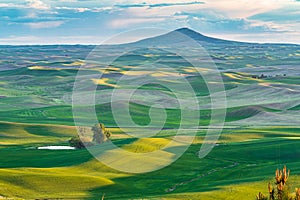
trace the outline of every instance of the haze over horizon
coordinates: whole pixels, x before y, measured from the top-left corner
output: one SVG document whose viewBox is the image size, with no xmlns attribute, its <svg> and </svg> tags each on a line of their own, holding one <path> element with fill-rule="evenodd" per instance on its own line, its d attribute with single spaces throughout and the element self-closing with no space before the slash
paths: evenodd
<svg viewBox="0 0 300 200">
<path fill-rule="evenodd" d="M 28 0 L 24 1 L 18 0 L 9 1 L 5 0 L 0 0 L 0 15 L 1 21 L 0 44 L 93 44 L 99 44 L 117 34 L 135 29 L 145 28 L 143 27 L 158 28 L 164 27 L 161 31 L 146 32 L 141 32 L 141 35 L 137 35 L 126 38 L 124 42 L 130 42 L 149 37 L 155 36 L 183 27 L 187 27 L 207 36 L 223 39 L 247 42 L 270 43 L 289 43 L 300 44 L 300 24 L 299 20 L 300 14 L 300 0 L 294 0 L 239 1 L 205 0 L 201 1 L 189 0 L 174 1 L 168 0 L 163 1 L 153 0 L 130 0 L 108 1 L 88 0 L 84 1 L 80 0 L 62 0 L 58 1 L 50 0 Z"/>
</svg>

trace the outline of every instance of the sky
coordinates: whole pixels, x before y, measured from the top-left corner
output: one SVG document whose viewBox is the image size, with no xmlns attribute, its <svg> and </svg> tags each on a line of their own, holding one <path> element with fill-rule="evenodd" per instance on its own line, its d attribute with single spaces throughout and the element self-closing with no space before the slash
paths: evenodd
<svg viewBox="0 0 300 200">
<path fill-rule="evenodd" d="M 100 44 L 104 41 L 114 36 L 123 32 L 151 27 L 161 29 L 158 31 L 145 31 L 138 35 L 131 36 L 124 40 L 132 41 L 151 36 L 156 35 L 182 27 L 188 27 L 205 35 L 225 39 L 252 42 L 262 42 L 293 43 L 300 44 L 300 0 L 179 0 L 59 0 L 0 0 L 0 44 Z"/>
</svg>

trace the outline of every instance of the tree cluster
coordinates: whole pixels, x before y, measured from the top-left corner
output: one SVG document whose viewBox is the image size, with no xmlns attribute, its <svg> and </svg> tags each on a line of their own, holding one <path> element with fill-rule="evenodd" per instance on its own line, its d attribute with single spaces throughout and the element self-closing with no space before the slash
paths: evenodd
<svg viewBox="0 0 300 200">
<path fill-rule="evenodd" d="M 90 141 L 83 141 L 83 139 L 86 134 L 86 129 L 82 127 L 79 127 L 79 134 L 82 136 L 77 135 L 72 137 L 69 141 L 70 146 L 80 149 L 84 148 L 87 146 L 91 146 L 104 143 L 105 142 L 110 139 L 110 138 L 112 134 L 109 130 L 105 128 L 104 124 L 100 123 L 97 123 L 99 124 L 95 124 L 91 129 L 92 133 L 92 140 Z"/>
</svg>

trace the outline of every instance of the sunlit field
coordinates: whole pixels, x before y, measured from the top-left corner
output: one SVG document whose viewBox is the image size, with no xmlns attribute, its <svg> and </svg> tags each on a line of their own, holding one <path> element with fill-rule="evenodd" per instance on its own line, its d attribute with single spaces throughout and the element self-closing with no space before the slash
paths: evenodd
<svg viewBox="0 0 300 200">
<path fill-rule="evenodd" d="M 104 195 L 104 199 L 212 199 L 246 199 L 253 200 L 259 191 L 267 191 L 267 183 L 274 181 L 274 171 L 286 165 L 291 171 L 289 182 L 289 188 L 292 193 L 296 187 L 300 187 L 300 112 L 299 45 L 282 45 L 239 43 L 227 41 L 226 43 L 202 43 L 216 65 L 216 69 L 209 68 L 204 65 L 196 69 L 177 55 L 153 48 L 142 48 L 121 56 L 109 66 L 91 65 L 81 69 L 84 73 L 103 73 L 101 78 L 91 77 L 88 82 L 96 87 L 95 94 L 98 100 L 94 109 L 98 119 L 102 123 L 112 132 L 111 142 L 126 152 L 140 154 L 159 151 L 164 155 L 163 159 L 149 158 L 140 167 L 147 167 L 149 163 L 155 164 L 168 163 L 174 156 L 173 150 L 184 144 L 179 140 L 171 144 L 181 123 L 181 112 L 187 112 L 186 118 L 192 119 L 194 102 L 184 88 L 178 87 L 177 94 L 186 97 L 185 101 L 186 107 L 175 106 L 176 97 L 170 89 L 159 84 L 144 84 L 129 102 L 117 101 L 117 110 L 128 106 L 133 121 L 140 126 L 146 126 L 150 123 L 160 123 L 160 118 L 150 118 L 149 112 L 159 113 L 163 108 L 166 114 L 166 119 L 158 134 L 150 137 L 136 137 L 126 134 L 125 130 L 142 135 L 141 129 L 129 126 L 121 129 L 115 119 L 109 99 L 109 94 L 115 89 L 127 89 L 132 87 L 131 83 L 139 78 L 150 77 L 166 84 L 182 85 L 188 83 L 193 90 L 195 98 L 199 104 L 199 124 L 184 129 L 187 134 L 193 130 L 197 134 L 191 139 L 192 143 L 180 158 L 163 168 L 146 173 L 130 173 L 118 171 L 100 162 L 86 149 L 62 150 L 42 150 L 37 147 L 54 146 L 69 146 L 69 140 L 77 134 L 72 107 L 72 95 L 75 79 L 80 67 L 88 63 L 84 60 L 95 46 L 20 46 L 0 47 L 0 199 L 101 199 Z M 226 109 L 224 127 L 217 141 L 207 141 L 215 147 L 203 158 L 199 158 L 198 154 L 209 128 L 213 128 L 215 122 L 212 113 L 219 113 L 221 109 Z M 206 82 L 204 74 L 214 74 L 215 70 L 219 72 L 223 82 L 216 79 Z M 136 161 L 123 154 L 117 164 L 121 166 Z M 218 93 L 226 94 L 226 108 L 218 100 Z M 117 52 L 117 47 L 113 47 L 103 55 L 110 57 Z M 159 63 L 162 68 L 144 68 L 151 62 Z M 163 107 L 151 108 L 145 101 L 158 104 Z M 90 116 L 83 111 L 78 118 L 84 120 Z M 217 96 L 214 109 L 210 106 L 213 95 Z M 114 151 L 107 151 L 105 157 L 114 157 Z M 160 37 L 148 39 L 159 44 Z M 120 77 L 127 77 L 120 86 L 118 81 Z M 207 85 L 213 85 L 215 89 L 212 94 Z M 191 125 L 188 119 L 185 127 Z M 134 45 L 144 46 L 142 42 Z M 8 64 L 14 60 L 14 65 Z"/>
</svg>

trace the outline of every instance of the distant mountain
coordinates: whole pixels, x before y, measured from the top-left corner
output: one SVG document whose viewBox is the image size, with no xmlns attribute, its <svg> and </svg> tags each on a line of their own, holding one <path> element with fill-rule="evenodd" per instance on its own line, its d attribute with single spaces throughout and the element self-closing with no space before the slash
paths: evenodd
<svg viewBox="0 0 300 200">
<path fill-rule="evenodd" d="M 184 45 L 184 44 L 189 45 L 187 39 L 188 38 L 190 38 L 202 45 L 207 47 L 220 46 L 224 45 L 229 46 L 240 46 L 252 48 L 257 46 L 264 47 L 269 46 L 267 47 L 289 46 L 299 47 L 300 46 L 296 44 L 282 43 L 263 43 L 247 42 L 233 41 L 215 38 L 203 35 L 200 33 L 188 28 L 180 28 L 173 31 L 169 32 L 165 34 L 154 37 L 144 39 L 130 44 L 140 46 L 158 46 L 171 45 L 173 44 L 177 46 Z"/>
<path fill-rule="evenodd" d="M 233 41 L 232 41 L 214 38 L 203 35 L 195 31 L 188 28 L 180 28 L 165 34 L 158 36 L 145 39 L 132 43 L 132 44 L 142 46 L 146 45 L 150 46 L 154 45 L 155 46 L 160 46 L 174 44 L 180 45 L 188 42 L 187 38 L 190 38 L 195 41 L 201 44 L 202 45 L 222 45 L 220 44 L 227 45 L 248 45 L 252 43 L 249 43 Z"/>
</svg>

